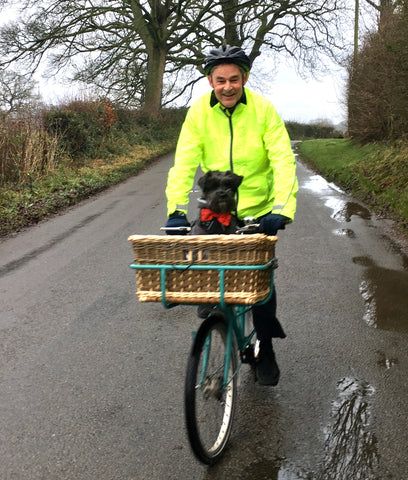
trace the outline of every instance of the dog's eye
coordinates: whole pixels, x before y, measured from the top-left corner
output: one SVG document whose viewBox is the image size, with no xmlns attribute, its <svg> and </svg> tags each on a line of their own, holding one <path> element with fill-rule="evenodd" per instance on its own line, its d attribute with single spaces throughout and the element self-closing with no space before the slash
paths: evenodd
<svg viewBox="0 0 408 480">
<path fill-rule="evenodd" d="M 209 179 L 209 180 L 205 185 L 205 190 L 207 191 L 211 191 L 216 190 L 219 186 L 219 182 L 215 179 Z"/>
<path fill-rule="evenodd" d="M 228 181 L 223 183 L 223 188 L 226 190 L 234 190 L 235 187 L 233 183 Z"/>
</svg>

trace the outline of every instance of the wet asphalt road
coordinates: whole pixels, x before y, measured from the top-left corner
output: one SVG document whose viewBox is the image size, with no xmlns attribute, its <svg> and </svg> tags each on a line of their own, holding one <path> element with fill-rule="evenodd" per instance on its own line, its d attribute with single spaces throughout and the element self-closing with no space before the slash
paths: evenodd
<svg viewBox="0 0 408 480">
<path fill-rule="evenodd" d="M 134 273 L 127 267 L 133 258 L 127 236 L 134 233 L 157 234 L 164 221 L 164 183 L 172 160 L 170 155 L 151 166 L 138 176 L 66 212 L 0 243 L 0 480 L 11 479 L 114 479 L 153 480 L 172 479 L 369 480 L 408 479 L 408 399 L 408 258 L 397 238 L 390 237 L 392 223 L 376 219 L 366 208 L 299 164 L 299 206 L 295 223 L 281 233 L 277 251 L 280 266 L 276 273 L 278 315 L 289 337 L 274 344 L 282 374 L 277 388 L 262 387 L 254 383 L 250 370 L 243 366 L 239 391 L 239 405 L 230 447 L 220 464 L 210 469 L 197 463 L 190 452 L 184 432 L 182 399 L 184 372 L 192 330 L 199 325 L 192 307 L 180 307 L 167 311 L 159 304 L 139 304 L 134 293 Z"/>
</svg>

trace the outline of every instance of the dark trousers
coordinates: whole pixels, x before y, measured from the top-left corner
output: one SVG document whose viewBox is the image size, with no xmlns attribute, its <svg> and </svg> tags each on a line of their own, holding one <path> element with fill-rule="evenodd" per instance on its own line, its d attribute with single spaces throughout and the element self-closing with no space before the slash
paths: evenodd
<svg viewBox="0 0 408 480">
<path fill-rule="evenodd" d="M 271 299 L 263 305 L 253 306 L 253 322 L 257 335 L 258 340 L 263 341 L 269 341 L 273 338 L 285 338 L 286 336 L 280 323 L 276 317 L 276 310 L 277 306 L 276 301 L 276 290 L 275 287 Z"/>
</svg>

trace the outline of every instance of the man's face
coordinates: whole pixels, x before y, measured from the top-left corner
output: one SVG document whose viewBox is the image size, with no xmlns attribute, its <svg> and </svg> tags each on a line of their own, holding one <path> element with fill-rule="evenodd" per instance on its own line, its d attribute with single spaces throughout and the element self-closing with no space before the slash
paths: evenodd
<svg viewBox="0 0 408 480">
<path fill-rule="evenodd" d="M 234 107 L 241 97 L 243 92 L 243 87 L 248 79 L 248 72 L 243 76 L 241 71 L 237 65 L 233 64 L 221 64 L 213 69 L 210 75 L 207 77 L 211 86 L 214 90 L 215 95 L 217 99 L 224 107 L 229 108 Z"/>
</svg>

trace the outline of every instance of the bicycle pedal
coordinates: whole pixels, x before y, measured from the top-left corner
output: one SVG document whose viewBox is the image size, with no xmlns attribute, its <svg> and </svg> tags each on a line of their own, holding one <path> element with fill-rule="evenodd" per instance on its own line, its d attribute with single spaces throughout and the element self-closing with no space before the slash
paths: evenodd
<svg viewBox="0 0 408 480">
<path fill-rule="evenodd" d="M 242 363 L 254 364 L 255 362 L 255 351 L 254 346 L 253 344 L 249 344 L 243 351 L 240 351 L 240 355 Z"/>
</svg>

